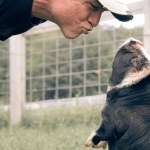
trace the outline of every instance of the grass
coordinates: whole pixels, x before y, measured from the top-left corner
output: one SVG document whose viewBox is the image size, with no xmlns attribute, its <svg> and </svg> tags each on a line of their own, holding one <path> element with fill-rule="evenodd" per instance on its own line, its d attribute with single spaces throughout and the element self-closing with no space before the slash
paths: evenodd
<svg viewBox="0 0 150 150">
<path fill-rule="evenodd" d="M 9 117 L 8 113 L 0 111 L 0 150 L 91 150 L 94 148 L 85 148 L 84 143 L 86 139 L 91 133 L 91 132 L 97 128 L 101 119 L 100 113 L 103 106 L 102 105 L 96 106 L 89 106 L 59 109 L 53 109 L 28 111 L 24 112 L 23 120 L 20 126 L 16 127 L 9 127 Z"/>
</svg>

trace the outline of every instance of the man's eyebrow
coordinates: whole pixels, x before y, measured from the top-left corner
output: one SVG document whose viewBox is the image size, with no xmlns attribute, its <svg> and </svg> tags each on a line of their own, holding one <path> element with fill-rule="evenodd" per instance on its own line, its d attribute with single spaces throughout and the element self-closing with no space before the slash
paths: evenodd
<svg viewBox="0 0 150 150">
<path fill-rule="evenodd" d="M 105 11 L 109 10 L 105 7 L 97 0 L 96 3 L 99 9 L 104 9 Z"/>
</svg>

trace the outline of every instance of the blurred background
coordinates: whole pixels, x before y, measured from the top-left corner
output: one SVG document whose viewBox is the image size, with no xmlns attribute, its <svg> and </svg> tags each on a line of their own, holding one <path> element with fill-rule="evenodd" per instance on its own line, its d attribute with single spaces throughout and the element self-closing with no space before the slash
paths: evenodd
<svg viewBox="0 0 150 150">
<path fill-rule="evenodd" d="M 39 26 L 35 27 L 29 31 L 21 35 L 14 36 L 8 40 L 0 43 L 0 129 L 0 136 L 2 144 L 0 146 L 0 150 L 35 150 L 79 150 L 84 149 L 84 142 L 91 132 L 98 127 L 101 118 L 100 113 L 105 101 L 105 92 L 106 94 L 108 80 L 111 72 L 111 64 L 114 56 L 118 48 L 124 41 L 130 37 L 133 37 L 144 42 L 144 45 L 148 53 L 150 54 L 149 44 L 150 40 L 150 10 L 149 6 L 150 2 L 147 0 L 132 0 L 126 1 L 135 18 L 131 21 L 122 23 L 113 18 L 108 12 L 103 14 L 100 24 L 88 35 L 83 35 L 74 40 L 69 40 L 64 38 L 58 27 L 54 23 L 47 22 Z M 22 138 L 21 142 L 17 141 Z"/>
</svg>

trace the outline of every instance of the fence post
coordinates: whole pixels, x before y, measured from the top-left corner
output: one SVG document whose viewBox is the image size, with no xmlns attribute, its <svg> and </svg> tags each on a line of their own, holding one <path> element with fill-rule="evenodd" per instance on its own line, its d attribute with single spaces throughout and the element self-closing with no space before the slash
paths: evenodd
<svg viewBox="0 0 150 150">
<path fill-rule="evenodd" d="M 150 54 L 150 49 L 149 44 L 150 46 L 149 42 L 150 44 L 150 7 L 149 7 L 150 5 L 150 1 L 148 0 L 144 0 L 143 3 L 144 7 L 143 5 L 144 9 L 143 8 L 145 17 L 144 32 L 144 46 L 148 53 Z"/>
<path fill-rule="evenodd" d="M 23 36 L 19 35 L 18 36 L 14 36 L 10 38 L 9 43 L 9 67 L 10 85 L 10 121 L 11 125 L 17 125 L 21 122 L 22 116 L 23 103 L 25 102 L 25 39 Z"/>
</svg>

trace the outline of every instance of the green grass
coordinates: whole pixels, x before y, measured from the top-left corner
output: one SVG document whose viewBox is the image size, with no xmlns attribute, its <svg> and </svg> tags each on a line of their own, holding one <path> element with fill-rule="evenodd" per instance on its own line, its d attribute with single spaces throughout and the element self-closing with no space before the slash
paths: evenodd
<svg viewBox="0 0 150 150">
<path fill-rule="evenodd" d="M 84 143 L 86 139 L 91 133 L 91 132 L 97 128 L 100 122 L 101 118 L 100 112 L 103 106 L 99 105 L 100 106 L 91 106 L 79 107 L 59 109 L 28 111 L 24 112 L 23 120 L 20 126 L 16 127 L 9 127 L 9 117 L 8 113 L 0 112 L 0 150 L 92 150 L 92 148 L 85 148 Z"/>
</svg>

